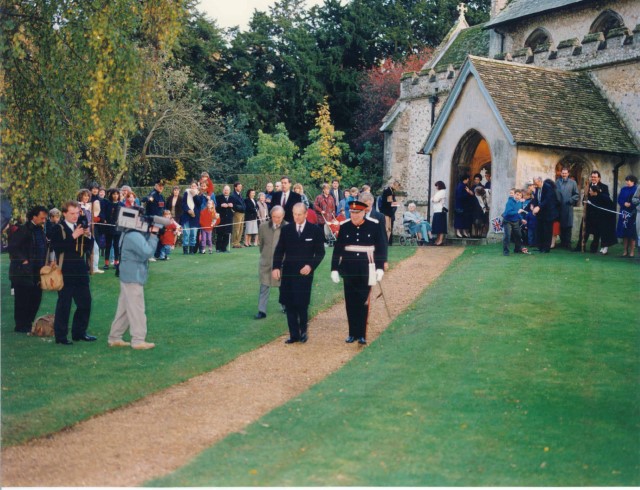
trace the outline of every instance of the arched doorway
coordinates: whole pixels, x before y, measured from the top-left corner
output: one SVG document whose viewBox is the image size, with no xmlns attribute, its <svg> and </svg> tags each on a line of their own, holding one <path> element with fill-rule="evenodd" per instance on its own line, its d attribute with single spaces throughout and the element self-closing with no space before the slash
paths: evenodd
<svg viewBox="0 0 640 490">
<path fill-rule="evenodd" d="M 449 209 L 455 210 L 455 190 L 461 176 L 466 175 L 470 175 L 472 183 L 474 174 L 480 174 L 482 177 L 482 184 L 486 183 L 486 173 L 491 171 L 491 152 L 487 141 L 481 133 L 475 129 L 471 129 L 464 134 L 460 140 L 453 154 L 451 169 L 450 191 L 449 195 L 450 203 Z M 452 224 L 454 219 L 455 213 L 451 211 L 449 218 Z M 486 230 L 481 234 L 486 237 Z"/>
<path fill-rule="evenodd" d="M 555 173 L 556 179 L 559 178 L 561 170 L 566 167 L 569 171 L 569 177 L 576 181 L 581 197 L 581 202 L 585 190 L 585 186 L 589 181 L 590 174 L 592 169 L 592 164 L 585 159 L 577 155 L 567 155 L 556 164 Z"/>
</svg>

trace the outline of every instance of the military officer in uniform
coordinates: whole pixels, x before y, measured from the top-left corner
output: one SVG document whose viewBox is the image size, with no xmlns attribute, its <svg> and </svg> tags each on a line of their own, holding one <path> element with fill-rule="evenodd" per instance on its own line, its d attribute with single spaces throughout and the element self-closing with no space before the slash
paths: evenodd
<svg viewBox="0 0 640 490">
<path fill-rule="evenodd" d="M 381 233 L 381 228 L 377 220 L 364 217 L 368 205 L 359 201 L 353 201 L 349 204 L 351 219 L 342 223 L 334 249 L 331 270 L 331 278 L 336 283 L 343 277 L 346 308 L 349 326 L 349 335 L 346 339 L 346 343 L 352 343 L 357 339 L 360 344 L 366 344 L 366 330 L 369 307 L 369 299 L 371 287 L 381 280 L 384 274 L 384 265 L 386 248 L 385 243 L 386 236 Z"/>
</svg>

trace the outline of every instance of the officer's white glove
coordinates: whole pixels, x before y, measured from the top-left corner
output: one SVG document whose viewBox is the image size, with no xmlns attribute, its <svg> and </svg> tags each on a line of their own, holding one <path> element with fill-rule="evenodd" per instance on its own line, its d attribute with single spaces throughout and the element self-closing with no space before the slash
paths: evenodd
<svg viewBox="0 0 640 490">
<path fill-rule="evenodd" d="M 376 281 L 379 282 L 380 282 L 384 275 L 384 271 L 381 269 L 377 269 L 376 272 Z"/>
<path fill-rule="evenodd" d="M 332 271 L 331 274 L 331 278 L 334 283 L 339 283 L 340 281 L 340 277 L 338 271 Z"/>
</svg>

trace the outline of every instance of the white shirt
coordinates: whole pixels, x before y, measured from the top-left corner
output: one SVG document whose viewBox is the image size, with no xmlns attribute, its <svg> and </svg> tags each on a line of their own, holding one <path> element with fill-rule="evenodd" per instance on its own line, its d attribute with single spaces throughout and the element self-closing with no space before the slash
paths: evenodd
<svg viewBox="0 0 640 490">
<path fill-rule="evenodd" d="M 75 230 L 76 224 L 77 223 L 71 223 L 65 219 L 66 220 L 64 220 L 68 227 L 73 231 Z"/>
<path fill-rule="evenodd" d="M 288 192 L 284 193 L 283 191 L 281 204 L 283 207 L 288 199 L 290 191 Z"/>
<path fill-rule="evenodd" d="M 433 213 L 442 212 L 444 206 L 446 202 L 446 190 L 440 188 L 435 194 L 432 198 L 432 202 L 434 203 L 433 209 Z"/>
<path fill-rule="evenodd" d="M 306 221 L 302 224 L 296 224 L 296 226 L 298 233 L 299 234 L 301 235 L 303 233 L 306 222 Z"/>
</svg>

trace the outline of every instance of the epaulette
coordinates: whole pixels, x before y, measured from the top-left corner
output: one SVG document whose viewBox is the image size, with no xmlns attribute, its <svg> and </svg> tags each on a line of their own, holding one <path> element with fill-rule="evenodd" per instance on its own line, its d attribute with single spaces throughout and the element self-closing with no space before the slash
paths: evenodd
<svg viewBox="0 0 640 490">
<path fill-rule="evenodd" d="M 379 220 L 376 219 L 369 216 L 367 217 L 366 218 L 366 219 L 377 224 L 379 223 Z"/>
</svg>

